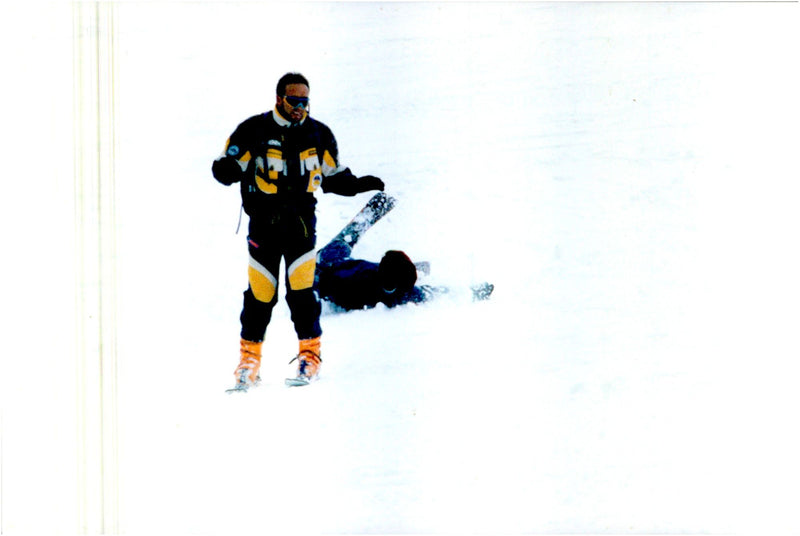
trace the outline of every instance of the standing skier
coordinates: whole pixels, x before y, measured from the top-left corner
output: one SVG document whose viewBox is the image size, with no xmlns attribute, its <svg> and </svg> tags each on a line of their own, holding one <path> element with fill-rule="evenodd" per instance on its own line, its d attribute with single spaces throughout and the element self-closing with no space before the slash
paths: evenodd
<svg viewBox="0 0 800 536">
<path fill-rule="evenodd" d="M 249 254 L 248 287 L 244 294 L 241 316 L 240 362 L 235 372 L 238 389 L 246 389 L 259 381 L 262 342 L 276 302 L 281 258 L 285 259 L 286 298 L 299 342 L 297 377 L 306 381 L 316 378 L 321 363 L 320 340 L 320 302 L 313 288 L 316 263 L 316 224 L 314 192 L 321 187 L 323 192 L 349 196 L 372 190 L 383 190 L 384 183 L 375 176 L 356 177 L 349 169 L 339 165 L 336 140 L 327 126 L 309 116 L 309 82 L 301 73 L 287 73 L 277 83 L 275 110 L 251 117 L 240 124 L 227 141 L 224 153 L 213 162 L 212 174 L 224 186 L 240 182 L 243 207 L 250 219 L 248 241 Z"/>
</svg>

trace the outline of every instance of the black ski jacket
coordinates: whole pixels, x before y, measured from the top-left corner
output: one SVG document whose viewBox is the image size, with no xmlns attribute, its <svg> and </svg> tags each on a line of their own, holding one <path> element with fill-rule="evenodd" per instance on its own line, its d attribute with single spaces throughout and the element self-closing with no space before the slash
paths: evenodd
<svg viewBox="0 0 800 536">
<path fill-rule="evenodd" d="M 314 193 L 320 186 L 323 192 L 349 196 L 371 189 L 375 189 L 375 185 L 366 180 L 359 180 L 351 171 L 338 163 L 338 148 L 333 134 L 327 126 L 309 116 L 301 123 L 295 125 L 286 120 L 275 110 L 248 118 L 237 127 L 226 142 L 225 150 L 213 163 L 212 172 L 216 180 L 227 185 L 240 182 L 244 211 L 251 216 L 273 213 L 289 206 L 299 209 L 312 209 L 316 204 Z"/>
<path fill-rule="evenodd" d="M 331 263 L 321 262 L 317 264 L 316 271 L 317 283 L 315 287 L 323 300 L 330 302 L 344 311 L 357 310 L 374 307 L 380 302 L 389 308 L 408 303 L 422 303 L 433 296 L 425 291 L 425 287 L 415 286 L 408 292 L 400 293 L 391 293 L 383 289 L 378 274 L 379 264 L 364 260 L 348 258 Z"/>
</svg>

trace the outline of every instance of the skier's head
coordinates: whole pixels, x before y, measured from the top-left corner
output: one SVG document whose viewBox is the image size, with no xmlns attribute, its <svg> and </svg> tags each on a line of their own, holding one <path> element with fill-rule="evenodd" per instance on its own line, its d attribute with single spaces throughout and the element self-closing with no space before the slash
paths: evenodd
<svg viewBox="0 0 800 536">
<path fill-rule="evenodd" d="M 293 123 L 299 123 L 303 121 L 308 114 L 309 102 L 309 92 L 310 88 L 308 80 L 301 73 L 287 73 L 280 78 L 277 84 L 276 91 L 276 108 L 283 117 Z"/>
<path fill-rule="evenodd" d="M 417 273 L 415 265 L 404 252 L 395 250 L 389 250 L 384 255 L 380 262 L 378 270 L 379 279 L 382 287 L 387 293 L 392 293 L 396 292 L 403 293 L 410 291 L 416 282 L 417 278 Z"/>
</svg>

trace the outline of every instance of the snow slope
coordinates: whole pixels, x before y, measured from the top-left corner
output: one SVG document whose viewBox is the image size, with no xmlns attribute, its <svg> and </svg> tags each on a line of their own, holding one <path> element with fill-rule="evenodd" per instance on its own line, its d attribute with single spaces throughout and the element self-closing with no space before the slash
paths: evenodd
<svg viewBox="0 0 800 536">
<path fill-rule="evenodd" d="M 798 354 L 796 196 L 798 130 L 796 4 L 720 3 L 164 3 L 119 4 L 120 81 L 118 122 L 120 523 L 124 534 L 459 533 L 798 533 L 798 440 L 792 424 L 798 402 L 789 368 Z M 297 344 L 283 300 L 267 333 L 262 386 L 245 396 L 226 396 L 238 358 L 238 316 L 246 271 L 245 230 L 237 235 L 238 193 L 213 181 L 209 167 L 238 121 L 272 107 L 276 78 L 293 69 L 311 79 L 312 114 L 334 129 L 344 162 L 357 173 L 380 175 L 400 205 L 365 236 L 355 253 L 370 260 L 395 247 L 433 265 L 428 281 L 460 289 L 484 280 L 497 286 L 488 303 L 449 298 L 423 305 L 323 317 L 323 379 L 307 389 L 283 388 Z M 370 196 L 319 196 L 319 243 L 333 237 Z"/>
</svg>

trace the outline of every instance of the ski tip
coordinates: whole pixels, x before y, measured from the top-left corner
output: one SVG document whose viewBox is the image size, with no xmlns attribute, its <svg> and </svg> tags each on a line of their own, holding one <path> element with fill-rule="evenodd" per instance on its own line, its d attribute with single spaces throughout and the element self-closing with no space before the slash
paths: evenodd
<svg viewBox="0 0 800 536">
<path fill-rule="evenodd" d="M 488 300 L 493 292 L 495 288 L 493 284 L 486 282 L 471 287 L 473 295 L 473 301 L 481 301 Z"/>
<path fill-rule="evenodd" d="M 302 386 L 308 385 L 310 382 L 306 378 L 286 378 L 285 383 L 287 387 Z"/>
<path fill-rule="evenodd" d="M 248 371 L 245 369 L 239 368 L 236 373 L 236 382 L 234 387 L 226 390 L 226 393 L 247 392 L 250 387 L 255 387 L 259 385 L 261 381 L 260 376 L 256 375 L 255 381 L 251 381 L 248 377 Z"/>
<path fill-rule="evenodd" d="M 370 206 L 373 208 L 377 208 L 379 207 L 384 209 L 384 212 L 388 212 L 390 210 L 396 205 L 397 199 L 389 194 L 388 194 L 383 191 L 379 191 L 373 195 L 368 202 L 366 206 Z"/>
</svg>

